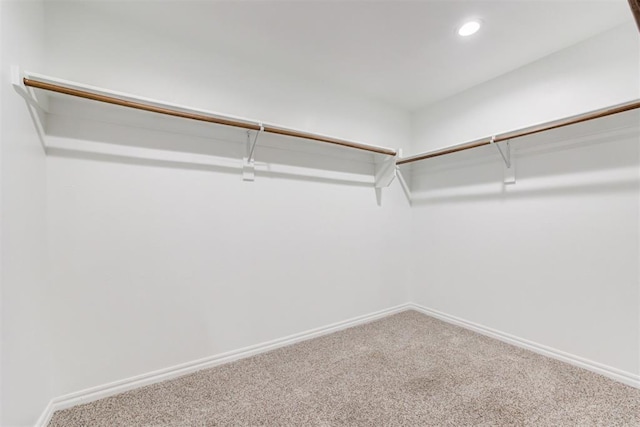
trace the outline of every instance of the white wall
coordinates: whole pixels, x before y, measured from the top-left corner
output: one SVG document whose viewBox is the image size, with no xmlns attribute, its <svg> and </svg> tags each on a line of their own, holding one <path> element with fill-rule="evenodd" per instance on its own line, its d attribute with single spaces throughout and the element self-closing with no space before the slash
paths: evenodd
<svg viewBox="0 0 640 427">
<path fill-rule="evenodd" d="M 3 120 L 23 136 L 2 139 L 2 222 L 3 422 L 20 425 L 34 420 L 48 398 L 317 327 L 412 300 L 421 304 L 634 373 L 639 373 L 638 206 L 638 135 L 629 122 L 610 122 L 609 128 L 583 128 L 595 138 L 576 133 L 557 133 L 552 146 L 545 135 L 528 151 L 518 146 L 518 185 L 505 190 L 500 182 L 501 168 L 495 153 L 485 151 L 417 167 L 412 176 L 416 200 L 410 211 L 396 181 L 379 207 L 372 188 L 362 185 L 373 166 L 356 158 L 337 164 L 326 153 L 261 151 L 264 164 L 254 183 L 241 182 L 238 170 L 206 163 L 237 146 L 239 137 L 196 126 L 185 134 L 172 124 L 156 129 L 111 124 L 98 112 L 89 103 L 76 119 L 65 102 L 53 102 L 48 141 L 56 146 L 45 160 L 24 107 L 2 95 Z M 31 70 L 114 89 L 380 145 L 408 148 L 414 131 L 414 151 L 430 149 L 638 97 L 638 50 L 633 31 L 623 27 L 475 88 L 411 116 L 387 106 L 326 85 L 242 61 L 92 12 L 91 6 L 49 2 L 45 5 L 46 64 L 31 59 L 42 57 L 37 41 L 10 45 L 3 24 L 3 67 L 14 59 Z M 11 34 L 37 35 L 43 26 L 38 3 L 24 3 L 35 15 L 22 21 L 2 2 L 2 24 L 10 22 Z M 274 170 L 318 169 L 332 163 L 336 169 L 315 177 Z M 411 294 L 405 277 L 407 259 L 415 265 Z M 209 156 L 205 162 L 195 165 L 190 154 Z M 48 288 L 41 289 L 47 267 Z M 51 343 L 43 325 L 51 329 Z"/>
<path fill-rule="evenodd" d="M 415 164 L 411 174 L 414 193 L 413 225 L 415 266 L 411 299 L 421 305 L 627 372 L 632 377 L 640 373 L 639 234 L 638 148 L 640 121 L 638 114 L 628 114 L 512 141 L 516 159 L 517 184 L 504 186 L 502 160 L 493 146 Z M 417 113 L 414 118 L 415 151 L 434 149 L 629 100 L 640 98 L 638 32 L 631 23 L 486 83 Z"/>
<path fill-rule="evenodd" d="M 45 277 L 45 155 L 25 101 L 13 90 L 10 80 L 10 64 L 17 64 L 36 68 L 41 66 L 43 55 L 43 4 L 35 1 L 23 2 L 1 1 L 0 8 L 2 22 L 1 29 L 1 109 L 2 122 L 1 137 L 0 190 L 1 196 L 0 231 L 2 245 L 0 258 L 2 346 L 1 362 L 2 390 L 2 418 L 0 422 L 3 426 L 15 426 L 32 425 L 51 397 L 51 373 L 49 361 L 48 324 Z"/>
<path fill-rule="evenodd" d="M 417 153 L 441 148 L 574 115 L 636 99 L 640 96 L 639 53 L 638 31 L 631 19 L 627 23 L 593 38 L 556 53 L 423 109 L 415 112 L 412 119 L 413 137 L 412 151 Z"/>
<path fill-rule="evenodd" d="M 53 350 L 56 357 L 56 395 L 266 341 L 406 302 L 405 284 L 395 276 L 402 268 L 395 255 L 404 249 L 403 226 L 410 217 L 391 203 L 403 204 L 400 193 L 378 208 L 372 188 L 258 176 L 255 183 L 243 183 L 236 174 L 53 156 L 48 159 L 49 210 L 51 278 L 57 289 L 51 303 L 58 340 Z"/>
<path fill-rule="evenodd" d="M 73 2 L 48 2 L 47 6 L 47 74 L 94 85 L 239 116 L 382 146 L 408 148 L 410 140 L 410 116 L 405 112 L 321 81 L 304 78 L 285 69 L 278 70 L 266 68 L 258 61 L 248 61 L 217 52 L 216 45 L 225 41 L 179 40 L 145 27 L 145 22 L 131 23 L 108 13 L 105 1 L 96 11 L 88 4 Z M 123 12 L 127 5 L 117 1 L 113 8 Z"/>
<path fill-rule="evenodd" d="M 219 156 L 213 147 L 238 143 L 233 134 L 226 136 L 194 124 L 195 135 L 105 124 L 91 112 L 86 119 L 68 119 L 69 106 L 56 101 L 48 125 L 49 141 L 57 146 L 47 159 L 49 261 L 53 291 L 50 302 L 56 339 L 53 343 L 55 396 L 292 334 L 407 302 L 409 284 L 402 276 L 408 240 L 409 208 L 397 183 L 383 195 L 382 207 L 377 204 L 374 188 L 362 184 L 374 166 L 360 158 L 344 162 L 330 161 L 338 169 L 316 177 L 274 172 L 280 168 L 317 169 L 326 151 L 297 153 L 257 148 L 257 159 L 266 163 L 253 184 L 241 181 L 239 170 L 179 161 L 178 144 L 188 152 Z M 293 76 L 261 70 L 258 64 L 244 64 L 145 31 L 118 25 L 118 32 L 105 30 L 116 24 L 103 17 L 87 19 L 82 10 L 54 3 L 47 5 L 47 72 L 53 75 L 163 99 L 390 147 L 409 144 L 409 115 L 380 104 Z M 108 146 L 117 147 L 119 156 L 82 153 L 83 148 Z M 127 144 L 144 148 L 143 158 L 133 159 Z M 160 161 L 151 148 L 169 148 Z"/>
</svg>

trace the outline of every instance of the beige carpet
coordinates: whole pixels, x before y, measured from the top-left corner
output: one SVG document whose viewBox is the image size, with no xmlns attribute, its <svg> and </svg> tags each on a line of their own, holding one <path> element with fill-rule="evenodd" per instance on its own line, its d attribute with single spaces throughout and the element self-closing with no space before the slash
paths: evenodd
<svg viewBox="0 0 640 427">
<path fill-rule="evenodd" d="M 55 413 L 50 427 L 103 426 L 216 426 L 223 425 L 340 426 L 640 426 L 640 391 L 592 373 L 439 321 L 414 311 L 407 311 L 384 319 L 236 362 L 196 373 Z"/>
</svg>

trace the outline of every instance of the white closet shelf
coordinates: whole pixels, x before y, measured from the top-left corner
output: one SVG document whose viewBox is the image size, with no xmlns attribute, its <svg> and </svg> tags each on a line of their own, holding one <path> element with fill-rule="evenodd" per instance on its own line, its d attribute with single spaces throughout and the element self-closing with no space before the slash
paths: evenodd
<svg viewBox="0 0 640 427">
<path fill-rule="evenodd" d="M 88 85 L 31 72 L 23 72 L 14 77 L 14 84 L 100 102 L 165 115 L 238 128 L 314 141 L 368 152 L 388 156 L 394 157 L 398 154 L 394 149 L 345 140 L 325 135 L 303 131 L 249 119 L 232 116 L 143 97 Z"/>
<path fill-rule="evenodd" d="M 640 109 L 640 99 L 636 99 L 631 101 L 557 120 L 543 123 L 520 129 L 483 138 L 444 149 L 417 154 L 409 157 L 397 159 L 396 165 L 407 164 L 476 148 L 527 136 L 580 123 L 613 115 L 633 110 Z M 505 162 L 508 162 L 505 157 Z"/>
<path fill-rule="evenodd" d="M 256 132 L 256 136 L 263 133 L 324 143 L 317 146 L 344 148 L 350 148 L 352 153 L 340 155 L 347 161 L 352 154 L 360 152 L 379 156 L 373 162 L 375 166 L 374 178 L 376 187 L 388 186 L 396 175 L 396 170 L 398 166 L 494 144 L 505 162 L 505 169 L 512 175 L 510 151 L 508 144 L 510 140 L 633 110 L 640 109 L 640 98 L 631 101 L 588 112 L 503 133 L 435 151 L 426 152 L 399 159 L 397 151 L 393 149 L 340 139 L 325 135 L 307 132 L 245 118 L 232 116 L 115 91 L 35 73 L 14 71 L 13 83 L 23 89 L 32 88 L 56 94 L 94 101 L 99 103 L 119 106 L 159 114 Z M 248 154 L 244 161 L 248 176 L 253 168 L 252 154 L 256 139 L 254 138 L 253 145 L 248 145 Z M 504 150 L 497 143 L 506 142 Z"/>
</svg>

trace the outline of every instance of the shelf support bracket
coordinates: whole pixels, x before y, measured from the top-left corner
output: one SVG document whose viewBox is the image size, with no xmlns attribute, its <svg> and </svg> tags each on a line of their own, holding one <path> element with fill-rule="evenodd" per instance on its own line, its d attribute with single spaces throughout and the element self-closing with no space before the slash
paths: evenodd
<svg viewBox="0 0 640 427">
<path fill-rule="evenodd" d="M 375 187 L 380 188 L 389 187 L 395 178 L 396 176 L 396 163 L 398 156 L 396 153 L 396 156 L 388 156 L 383 160 L 375 163 Z"/>
<path fill-rule="evenodd" d="M 23 75 L 22 71 L 19 66 L 15 65 L 11 65 L 11 82 L 14 87 L 17 91 L 24 92 L 26 92 L 26 88 L 23 83 Z"/>
<path fill-rule="evenodd" d="M 40 143 L 45 153 L 47 152 L 47 146 L 45 140 L 45 123 L 46 119 L 44 113 L 48 111 L 48 103 L 46 98 L 39 100 L 32 88 L 25 86 L 24 82 L 25 74 L 21 68 L 17 65 L 12 65 L 10 71 L 11 82 L 17 94 L 21 96 L 25 100 L 27 108 L 31 117 L 39 137 Z"/>
<path fill-rule="evenodd" d="M 251 138 L 251 132 L 247 130 L 246 153 L 246 157 L 243 157 L 243 181 L 255 181 L 255 161 L 253 157 L 259 134 L 264 131 L 264 127 L 262 123 L 260 123 L 260 129 L 256 133 L 252 143 Z"/>
<path fill-rule="evenodd" d="M 399 157 L 398 153 L 394 156 L 385 156 L 385 159 L 375 161 L 374 166 L 374 185 L 376 196 L 378 206 L 382 206 L 382 188 L 389 187 L 396 177 L 397 169 L 396 161 Z"/>
<path fill-rule="evenodd" d="M 516 180 L 515 173 L 515 163 L 512 154 L 509 141 L 506 142 L 506 147 L 504 151 L 500 145 L 495 141 L 495 136 L 491 136 L 491 145 L 495 146 L 500 154 L 504 162 L 504 184 L 515 184 Z"/>
<path fill-rule="evenodd" d="M 408 181 L 404 174 L 400 165 L 396 165 L 396 175 L 398 179 L 400 185 L 410 206 L 412 205 L 412 198 L 411 191 L 410 180 Z M 402 151 L 400 148 L 398 151 L 398 158 L 402 157 Z M 409 177 L 411 177 L 411 174 L 409 170 Z"/>
<path fill-rule="evenodd" d="M 17 93 L 25 99 L 30 105 L 42 108 L 39 104 L 38 100 L 33 93 L 29 88 L 25 86 L 23 80 L 25 76 L 21 68 L 14 64 L 11 68 L 11 82 L 15 89 Z"/>
</svg>

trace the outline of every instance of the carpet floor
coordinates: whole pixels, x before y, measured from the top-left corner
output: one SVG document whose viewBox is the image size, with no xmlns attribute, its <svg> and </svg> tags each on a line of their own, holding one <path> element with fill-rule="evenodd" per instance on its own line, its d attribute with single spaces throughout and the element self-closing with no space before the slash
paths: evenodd
<svg viewBox="0 0 640 427">
<path fill-rule="evenodd" d="M 415 311 L 406 311 L 386 318 L 249 358 L 56 412 L 49 427 L 124 426 L 417 426 L 640 426 L 640 391 L 591 372 L 530 352 L 440 321 Z"/>
</svg>

